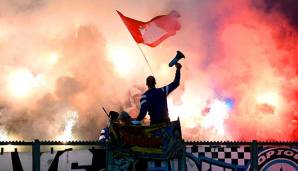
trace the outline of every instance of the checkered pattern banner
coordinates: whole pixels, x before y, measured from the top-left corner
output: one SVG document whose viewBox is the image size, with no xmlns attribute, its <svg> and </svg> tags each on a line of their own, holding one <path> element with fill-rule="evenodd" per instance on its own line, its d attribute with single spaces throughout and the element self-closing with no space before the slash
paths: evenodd
<svg viewBox="0 0 298 171">
<path fill-rule="evenodd" d="M 240 146 L 234 145 L 236 146 L 228 145 L 218 145 L 214 146 L 210 145 L 195 145 L 191 146 L 187 146 L 186 148 L 186 152 L 190 153 L 195 157 L 199 159 L 206 158 L 212 159 L 221 162 L 228 164 L 240 166 L 245 166 L 249 164 L 251 157 L 250 150 L 250 146 Z"/>
</svg>

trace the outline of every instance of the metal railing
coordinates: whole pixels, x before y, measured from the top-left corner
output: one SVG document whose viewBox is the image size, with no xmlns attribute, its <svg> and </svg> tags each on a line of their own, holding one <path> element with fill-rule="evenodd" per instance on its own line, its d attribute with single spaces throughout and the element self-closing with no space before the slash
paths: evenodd
<svg viewBox="0 0 298 171">
<path fill-rule="evenodd" d="M 76 146 L 96 146 L 101 148 L 105 148 L 106 144 L 98 141 L 69 141 L 65 142 L 57 141 L 41 141 L 37 139 L 33 141 L 0 141 L 0 146 L 12 145 L 21 146 L 28 146 L 29 149 L 31 145 L 32 157 L 32 165 L 33 171 L 39 171 L 40 169 L 40 159 L 41 147 L 44 146 L 69 145 Z M 258 147 L 261 146 L 283 146 L 298 147 L 298 142 L 277 142 L 273 141 L 269 142 L 259 141 L 253 140 L 252 142 L 244 141 L 185 141 L 186 146 L 195 145 L 199 146 L 200 145 L 210 145 L 214 146 L 225 145 L 229 145 L 233 146 L 242 145 L 250 146 L 251 152 L 251 168 L 253 171 L 257 171 L 258 169 Z M 1 150 L 1 154 L 3 154 L 4 150 L 2 146 Z M 17 149 L 14 150 L 17 151 Z"/>
</svg>

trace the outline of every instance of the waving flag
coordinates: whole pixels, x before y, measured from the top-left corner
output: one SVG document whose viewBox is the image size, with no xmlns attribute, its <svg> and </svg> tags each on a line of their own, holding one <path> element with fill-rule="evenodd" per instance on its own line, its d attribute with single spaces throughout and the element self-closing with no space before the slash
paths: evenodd
<svg viewBox="0 0 298 171">
<path fill-rule="evenodd" d="M 124 16 L 121 12 L 117 11 L 117 12 L 126 26 L 136 42 L 145 44 L 149 46 L 154 47 L 158 45 L 164 40 L 170 36 L 177 34 L 175 33 L 181 28 L 180 24 L 177 19 L 180 17 L 179 13 L 175 11 L 170 12 L 168 15 L 163 15 L 155 17 L 149 21 L 148 22 L 144 22 L 140 21 Z"/>
</svg>

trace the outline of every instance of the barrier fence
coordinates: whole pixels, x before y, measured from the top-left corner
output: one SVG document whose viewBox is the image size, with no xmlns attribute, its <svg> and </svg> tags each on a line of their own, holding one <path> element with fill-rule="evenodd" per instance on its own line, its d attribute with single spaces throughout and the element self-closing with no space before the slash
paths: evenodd
<svg viewBox="0 0 298 171">
<path fill-rule="evenodd" d="M 231 170 L 242 171 L 254 170 L 252 171 L 274 169 L 279 170 L 286 169 L 287 171 L 298 170 L 298 142 L 260 142 L 255 140 L 251 142 L 243 142 L 195 141 L 185 141 L 187 158 L 187 170 L 222 170 L 227 171 Z M 35 141 L 10 141 L 0 142 L 1 151 L 0 160 L 0 171 L 5 170 L 31 170 L 35 171 L 44 170 L 52 171 L 68 169 L 68 170 L 75 169 L 96 170 L 104 169 L 105 165 L 105 148 L 106 144 L 96 141 L 74 141 L 66 142 L 33 140 Z M 155 167 L 163 167 L 160 163 Z"/>
</svg>

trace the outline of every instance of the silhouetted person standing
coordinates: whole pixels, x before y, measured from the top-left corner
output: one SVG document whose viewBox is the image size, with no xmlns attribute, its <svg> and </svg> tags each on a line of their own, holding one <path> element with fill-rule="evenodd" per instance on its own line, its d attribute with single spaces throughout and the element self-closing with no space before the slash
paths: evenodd
<svg viewBox="0 0 298 171">
<path fill-rule="evenodd" d="M 161 88 L 156 88 L 156 82 L 154 77 L 152 76 L 148 76 L 146 80 L 146 84 L 148 88 L 148 89 L 141 97 L 140 101 L 140 105 L 141 107 L 140 112 L 136 120 L 139 121 L 143 120 L 147 113 L 148 111 L 150 118 L 151 124 L 157 124 L 165 122 L 170 122 L 169 114 L 168 113 L 167 100 L 167 96 L 175 89 L 179 86 L 180 82 L 180 72 L 182 65 L 179 63 L 175 63 L 176 71 L 175 77 L 173 82 L 168 85 Z"/>
</svg>

